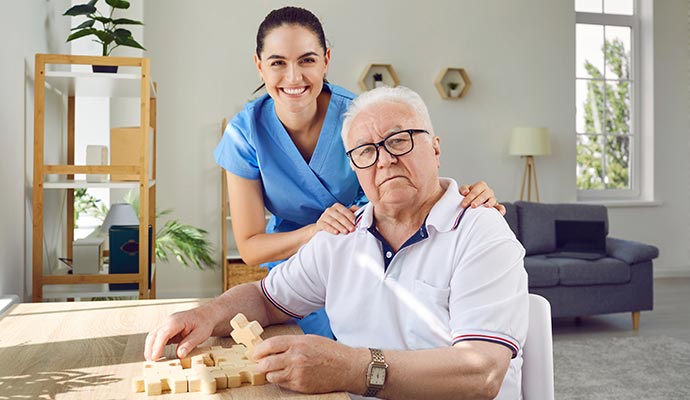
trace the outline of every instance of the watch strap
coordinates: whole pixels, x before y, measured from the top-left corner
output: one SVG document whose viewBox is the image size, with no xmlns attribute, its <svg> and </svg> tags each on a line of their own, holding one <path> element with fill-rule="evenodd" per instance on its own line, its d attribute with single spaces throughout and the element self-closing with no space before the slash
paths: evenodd
<svg viewBox="0 0 690 400">
<path fill-rule="evenodd" d="M 375 397 L 378 392 L 383 389 L 383 385 L 375 385 L 371 383 L 369 374 L 374 366 L 381 368 L 387 369 L 388 365 L 386 364 L 383 352 L 379 349 L 369 348 L 371 355 L 371 361 L 369 365 L 367 376 L 367 389 L 365 393 L 364 392 L 364 397 Z"/>
</svg>

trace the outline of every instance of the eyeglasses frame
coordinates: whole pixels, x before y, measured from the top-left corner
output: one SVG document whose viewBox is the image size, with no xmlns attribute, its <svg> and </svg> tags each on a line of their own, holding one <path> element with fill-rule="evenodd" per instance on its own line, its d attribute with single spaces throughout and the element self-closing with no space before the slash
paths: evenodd
<svg viewBox="0 0 690 400">
<path fill-rule="evenodd" d="M 418 133 L 425 133 L 430 134 L 427 130 L 421 129 L 402 129 L 404 130 L 397 131 L 390 134 L 380 141 L 372 143 L 365 143 L 357 146 L 353 148 L 346 152 L 346 156 L 350 159 L 354 166 L 359 169 L 365 169 L 369 168 L 377 163 L 379 159 L 379 149 L 384 148 L 391 156 L 396 157 L 402 156 L 407 154 L 411 152 L 414 148 L 414 143 L 413 134 Z M 393 154 L 384 143 L 392 137 L 403 132 L 407 132 L 409 134 L 410 138 L 412 144 L 409 150 L 403 153 L 397 154 Z M 373 162 L 369 165 L 364 167 L 359 166 L 352 158 L 351 153 L 356 150 L 363 147 L 372 145 L 375 146 L 376 155 Z"/>
</svg>

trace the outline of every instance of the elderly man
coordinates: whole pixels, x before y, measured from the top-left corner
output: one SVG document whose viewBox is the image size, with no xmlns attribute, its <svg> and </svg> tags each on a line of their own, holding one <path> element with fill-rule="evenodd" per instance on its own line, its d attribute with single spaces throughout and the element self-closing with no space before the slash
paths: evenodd
<svg viewBox="0 0 690 400">
<path fill-rule="evenodd" d="M 350 107 L 342 131 L 347 153 L 370 203 L 358 212 L 355 231 L 347 235 L 318 234 L 295 255 L 261 281 L 234 287 L 216 299 L 196 309 L 174 315 L 148 335 L 145 350 L 146 359 L 159 359 L 167 342 L 178 342 L 177 356 L 183 356 L 211 335 L 229 335 L 229 320 L 239 311 L 264 325 L 284 322 L 325 306 L 337 341 L 309 335 L 272 337 L 255 348 L 254 355 L 269 381 L 299 392 L 316 393 L 335 391 L 385 398 L 482 398 L 519 399 L 523 343 L 526 337 L 528 303 L 526 274 L 523 267 L 524 250 L 496 209 L 482 208 L 462 210 L 457 185 L 452 179 L 439 178 L 440 147 L 425 104 L 415 92 L 402 88 L 378 88 L 359 96 Z"/>
</svg>

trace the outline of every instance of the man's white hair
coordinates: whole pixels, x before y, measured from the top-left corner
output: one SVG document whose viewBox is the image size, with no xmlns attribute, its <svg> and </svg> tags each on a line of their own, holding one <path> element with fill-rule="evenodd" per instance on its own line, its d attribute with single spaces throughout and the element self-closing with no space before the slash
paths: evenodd
<svg viewBox="0 0 690 400">
<path fill-rule="evenodd" d="M 363 111 L 374 105 L 384 103 L 398 103 L 409 107 L 424 126 L 417 126 L 403 127 L 403 129 L 424 129 L 428 130 L 431 136 L 434 136 L 433 128 L 428 110 L 422 98 L 414 91 L 406 87 L 399 86 L 397 87 L 380 87 L 366 92 L 357 97 L 351 104 L 345 114 L 341 133 L 344 146 L 347 151 L 347 140 L 351 126 L 353 120 Z"/>
</svg>

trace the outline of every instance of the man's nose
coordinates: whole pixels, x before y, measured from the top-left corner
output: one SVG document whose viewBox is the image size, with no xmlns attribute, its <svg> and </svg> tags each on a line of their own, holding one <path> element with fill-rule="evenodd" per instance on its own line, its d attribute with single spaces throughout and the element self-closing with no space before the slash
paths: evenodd
<svg viewBox="0 0 690 400">
<path fill-rule="evenodd" d="M 397 157 L 390 154 L 386 148 L 382 145 L 377 148 L 378 156 L 377 167 L 381 168 L 397 162 Z"/>
</svg>

